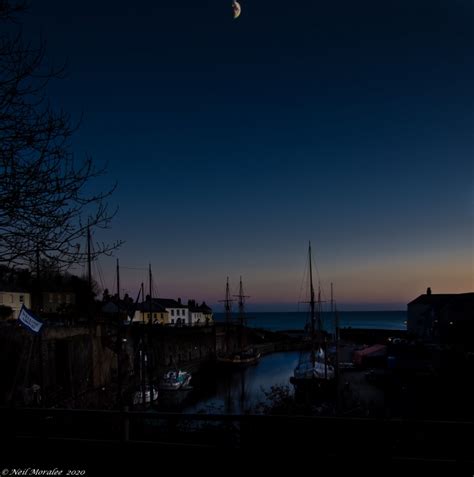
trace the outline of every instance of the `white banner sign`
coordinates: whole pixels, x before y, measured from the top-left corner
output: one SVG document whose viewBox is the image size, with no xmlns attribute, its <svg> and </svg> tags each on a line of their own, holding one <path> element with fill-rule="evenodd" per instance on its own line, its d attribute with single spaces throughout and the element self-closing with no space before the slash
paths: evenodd
<svg viewBox="0 0 474 477">
<path fill-rule="evenodd" d="M 38 334 L 43 326 L 43 322 L 35 316 L 23 305 L 18 317 L 18 319 L 23 326 L 24 326 L 34 333 Z"/>
</svg>

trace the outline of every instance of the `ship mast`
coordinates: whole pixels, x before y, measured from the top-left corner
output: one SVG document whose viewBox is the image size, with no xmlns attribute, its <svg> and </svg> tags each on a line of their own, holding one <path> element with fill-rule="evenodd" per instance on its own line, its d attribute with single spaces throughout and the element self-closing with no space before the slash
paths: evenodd
<svg viewBox="0 0 474 477">
<path fill-rule="evenodd" d="M 312 272 L 312 265 L 311 246 L 311 242 L 309 242 L 309 263 L 310 285 L 310 306 L 311 328 L 311 339 L 312 343 L 311 354 L 311 360 L 313 367 L 316 361 L 315 338 L 316 331 L 315 328 L 315 301 L 313 281 Z"/>
<path fill-rule="evenodd" d="M 149 308 L 149 318 L 148 325 L 149 329 L 148 334 L 147 360 L 149 379 L 150 405 L 154 400 L 154 392 L 152 384 L 153 379 L 152 360 L 151 362 L 152 352 L 152 346 L 153 348 L 152 338 L 151 334 L 153 321 L 152 316 L 152 300 L 153 280 L 152 273 L 151 264 L 149 264 L 149 295 L 150 299 Z"/>
<path fill-rule="evenodd" d="M 91 254 L 91 235 L 90 224 L 88 224 L 87 229 L 87 262 L 88 272 L 87 276 L 88 280 L 88 305 L 87 309 L 88 313 L 88 319 L 90 323 L 92 320 L 93 296 L 92 277 L 91 263 L 92 261 Z"/>
<path fill-rule="evenodd" d="M 122 346 L 123 342 L 122 333 L 122 320 L 120 306 L 120 268 L 119 259 L 117 258 L 116 262 L 117 296 L 116 307 L 117 305 L 117 367 L 118 401 L 118 406 L 120 410 L 122 410 L 123 402 L 123 397 L 122 393 L 123 389 L 122 370 Z"/>
<path fill-rule="evenodd" d="M 240 278 L 239 294 L 234 296 L 238 297 L 239 320 L 240 324 L 240 341 L 239 345 L 241 350 L 243 349 L 245 344 L 244 341 L 244 330 L 246 325 L 245 314 L 245 298 L 248 298 L 249 296 L 244 295 L 242 280 L 242 276 Z"/>
<path fill-rule="evenodd" d="M 224 302 L 226 318 L 226 324 L 230 326 L 231 320 L 231 304 L 232 300 L 230 298 L 229 281 L 229 277 L 227 277 L 226 288 L 226 293 Z"/>
<path fill-rule="evenodd" d="M 230 328 L 232 316 L 231 304 L 233 300 L 230 297 L 229 281 L 229 277 L 227 277 L 225 299 L 219 301 L 224 303 L 225 317 L 226 318 L 225 323 L 225 341 L 226 353 L 229 353 Z"/>
</svg>

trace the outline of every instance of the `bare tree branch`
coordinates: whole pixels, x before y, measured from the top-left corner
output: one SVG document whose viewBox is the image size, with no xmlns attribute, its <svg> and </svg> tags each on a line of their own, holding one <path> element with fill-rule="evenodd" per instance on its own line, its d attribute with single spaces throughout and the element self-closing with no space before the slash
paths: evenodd
<svg viewBox="0 0 474 477">
<path fill-rule="evenodd" d="M 115 190 L 115 186 L 95 194 L 86 191 L 92 181 L 105 173 L 105 169 L 96 168 L 89 156 L 80 162 L 72 155 L 70 140 L 76 129 L 67 113 L 54 110 L 47 100 L 45 93 L 48 81 L 62 77 L 64 68 L 54 69 L 44 67 L 44 42 L 36 46 L 24 42 L 20 33 L 13 34 L 11 27 L 4 33 L 0 33 L 0 262 L 12 265 L 30 263 L 39 251 L 43 257 L 64 267 L 85 261 L 87 257 L 76 245 L 87 236 L 87 227 L 108 228 L 117 210 L 109 210 L 107 200 Z M 6 22 L 15 22 L 17 15 L 25 10 L 25 2 L 0 1 L 0 25 Z M 119 246 L 120 242 L 104 244 L 96 248 L 95 255 L 108 254 Z"/>
</svg>

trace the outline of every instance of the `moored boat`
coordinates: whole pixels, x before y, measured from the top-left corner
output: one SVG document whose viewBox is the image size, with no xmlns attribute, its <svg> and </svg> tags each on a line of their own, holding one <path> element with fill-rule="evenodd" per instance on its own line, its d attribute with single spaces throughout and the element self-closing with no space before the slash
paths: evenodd
<svg viewBox="0 0 474 477">
<path fill-rule="evenodd" d="M 142 389 L 136 390 L 133 395 L 133 405 L 144 405 L 151 404 L 158 400 L 158 390 L 155 386 L 151 386 L 147 385 L 144 390 Z"/>
<path fill-rule="evenodd" d="M 192 377 L 192 375 L 188 372 L 180 370 L 176 370 L 172 371 L 169 371 L 163 375 L 162 379 L 159 383 L 159 387 L 161 390 L 172 391 L 183 389 L 188 387 Z"/>
<path fill-rule="evenodd" d="M 309 271 L 310 311 L 309 320 L 305 328 L 309 333 L 309 337 L 311 345 L 311 349 L 309 353 L 302 353 L 300 360 L 294 371 L 294 373 L 290 380 L 297 390 L 318 389 L 331 387 L 335 386 L 336 380 L 336 376 L 335 367 L 330 364 L 325 350 L 326 346 L 326 340 L 323 336 L 323 332 L 321 322 L 321 301 L 320 290 L 318 293 L 318 299 L 316 303 L 313 283 L 312 270 L 311 243 L 309 245 Z"/>
<path fill-rule="evenodd" d="M 242 277 L 240 277 L 240 282 L 238 298 L 239 315 L 239 319 L 237 323 L 237 330 L 238 344 L 237 349 L 230 349 L 230 327 L 232 320 L 231 302 L 229 288 L 229 281 L 227 277 L 226 296 L 224 302 L 225 306 L 226 318 L 225 341 L 226 345 L 225 350 L 218 354 L 216 358 L 217 363 L 225 365 L 236 366 L 244 366 L 257 364 L 259 362 L 261 355 L 257 350 L 247 344 L 247 332 L 245 310 L 245 298 L 249 297 L 244 295 Z"/>
</svg>

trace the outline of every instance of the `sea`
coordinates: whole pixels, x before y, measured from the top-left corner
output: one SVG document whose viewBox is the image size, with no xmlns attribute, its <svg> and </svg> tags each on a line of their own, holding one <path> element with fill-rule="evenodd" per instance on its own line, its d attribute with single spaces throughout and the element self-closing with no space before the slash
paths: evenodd
<svg viewBox="0 0 474 477">
<path fill-rule="evenodd" d="M 339 327 L 364 328 L 370 328 L 392 330 L 406 330 L 407 311 L 338 311 L 339 319 Z M 263 312 L 253 313 L 249 312 L 246 314 L 247 326 L 255 328 L 261 328 L 273 331 L 292 330 L 303 330 L 308 320 L 309 316 L 309 312 Z M 323 329 L 333 333 L 335 326 L 334 313 L 324 312 L 321 315 Z M 214 313 L 214 319 L 218 322 L 225 322 L 225 313 Z M 237 319 L 236 313 L 233 318 Z"/>
</svg>

